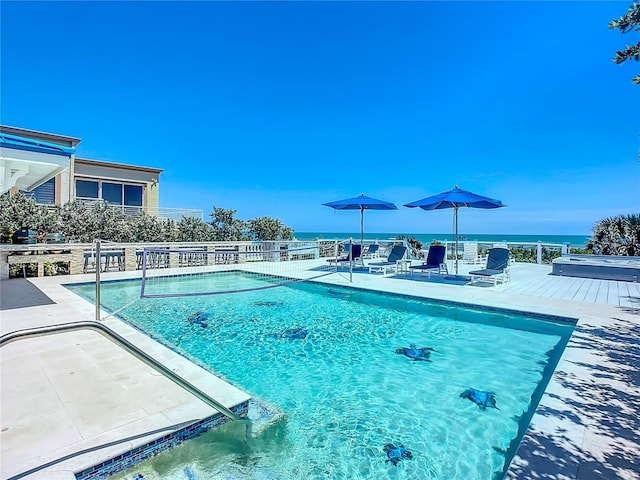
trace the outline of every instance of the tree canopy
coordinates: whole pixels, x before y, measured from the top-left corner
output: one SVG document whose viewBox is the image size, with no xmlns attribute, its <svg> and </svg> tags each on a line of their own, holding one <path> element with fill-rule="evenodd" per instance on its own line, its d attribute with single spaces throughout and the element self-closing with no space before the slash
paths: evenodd
<svg viewBox="0 0 640 480">
<path fill-rule="evenodd" d="M 213 240 L 218 241 L 240 241 L 248 239 L 247 228 L 246 222 L 233 217 L 237 211 L 232 209 L 226 209 L 213 206 L 213 212 L 209 215 L 212 217 L 211 224 L 213 228 Z"/>
<path fill-rule="evenodd" d="M 629 8 L 626 14 L 616 20 L 611 21 L 608 26 L 613 29 L 618 29 L 624 34 L 633 31 L 637 32 L 640 31 L 640 1 L 635 0 Z M 626 45 L 624 50 L 619 50 L 613 58 L 613 61 L 617 64 L 621 64 L 629 59 L 633 59 L 637 61 L 640 59 L 640 41 L 634 45 Z M 637 75 L 632 79 L 633 83 L 640 85 L 640 75 Z"/>
<path fill-rule="evenodd" d="M 593 229 L 592 236 L 587 245 L 587 250 L 597 254 L 608 255 L 636 256 L 640 255 L 640 214 L 628 214 L 605 218 L 596 223 Z"/>
<path fill-rule="evenodd" d="M 111 207 L 107 202 L 99 201 L 89 206 L 77 201 L 67 203 L 63 206 L 49 207 L 37 204 L 34 200 L 19 193 L 12 195 L 6 193 L 0 196 L 0 233 L 4 241 L 8 240 L 16 229 L 25 228 L 36 231 L 39 242 L 44 242 L 48 233 L 64 233 L 66 241 L 89 243 L 99 239 L 115 242 L 197 242 L 220 241 L 277 240 L 289 240 L 293 238 L 293 230 L 277 219 L 266 217 L 245 221 L 234 218 L 236 210 L 215 207 L 210 215 L 212 219 L 210 223 L 198 218 L 184 217 L 178 222 L 171 219 L 160 219 L 142 211 L 133 216 L 128 216 L 120 209 Z"/>
<path fill-rule="evenodd" d="M 269 241 L 284 240 L 291 240 L 293 237 L 293 230 L 282 223 L 280 220 L 268 217 L 259 217 L 248 222 L 250 235 L 257 240 Z"/>
</svg>

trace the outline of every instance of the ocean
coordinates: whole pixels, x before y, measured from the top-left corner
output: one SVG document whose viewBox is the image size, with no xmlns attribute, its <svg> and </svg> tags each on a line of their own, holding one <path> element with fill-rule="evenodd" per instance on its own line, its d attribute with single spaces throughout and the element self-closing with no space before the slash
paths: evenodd
<svg viewBox="0 0 640 480">
<path fill-rule="evenodd" d="M 460 241 L 474 241 L 492 243 L 504 242 L 513 243 L 535 243 L 539 242 L 557 244 L 568 244 L 574 248 L 585 248 L 586 244 L 591 237 L 588 235 L 525 235 L 503 234 L 466 234 L 458 236 Z M 371 233 L 365 232 L 364 235 L 365 240 L 378 240 L 382 241 L 395 238 L 399 236 L 413 237 L 425 244 L 429 244 L 432 240 L 445 241 L 454 241 L 454 234 L 433 233 L 421 234 L 397 233 Z M 295 232 L 295 239 L 300 240 L 331 239 L 347 239 L 351 237 L 355 240 L 360 239 L 360 233 L 312 232 Z"/>
</svg>

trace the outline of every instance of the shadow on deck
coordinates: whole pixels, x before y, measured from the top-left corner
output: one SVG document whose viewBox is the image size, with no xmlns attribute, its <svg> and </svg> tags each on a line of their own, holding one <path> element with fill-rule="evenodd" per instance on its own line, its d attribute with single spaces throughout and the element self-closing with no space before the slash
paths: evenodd
<svg viewBox="0 0 640 480">
<path fill-rule="evenodd" d="M 29 307 L 56 304 L 50 298 L 29 281 L 23 278 L 13 278 L 15 279 L 3 280 L 0 283 L 0 310 L 6 310 Z"/>
</svg>

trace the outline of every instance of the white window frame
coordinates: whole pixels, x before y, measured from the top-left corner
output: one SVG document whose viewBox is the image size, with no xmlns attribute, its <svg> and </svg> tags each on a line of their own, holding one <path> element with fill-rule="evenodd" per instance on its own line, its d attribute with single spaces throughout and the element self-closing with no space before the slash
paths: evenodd
<svg viewBox="0 0 640 480">
<path fill-rule="evenodd" d="M 74 189 L 77 193 L 76 182 L 79 181 L 93 182 L 98 183 L 98 198 L 76 196 L 76 199 L 81 200 L 87 200 L 94 201 L 103 200 L 103 183 L 117 184 L 122 186 L 121 199 L 121 204 L 109 204 L 115 206 L 128 207 L 145 208 L 145 200 L 144 191 L 147 184 L 113 179 L 99 179 L 88 177 L 76 176 L 74 179 Z M 142 193 L 142 205 L 125 205 L 125 186 L 141 187 Z"/>
</svg>

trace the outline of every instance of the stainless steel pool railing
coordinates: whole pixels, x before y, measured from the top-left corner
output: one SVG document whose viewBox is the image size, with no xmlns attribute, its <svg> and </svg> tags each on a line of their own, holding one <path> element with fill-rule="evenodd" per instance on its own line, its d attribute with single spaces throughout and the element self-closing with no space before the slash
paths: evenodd
<svg viewBox="0 0 640 480">
<path fill-rule="evenodd" d="M 232 420 L 244 420 L 244 419 L 171 370 L 160 363 L 120 335 L 100 323 L 93 321 L 76 322 L 24 329 L 11 332 L 0 336 L 0 347 L 22 339 L 44 336 L 78 330 L 93 330 L 119 346 L 193 395 L 208 405 Z"/>
</svg>

